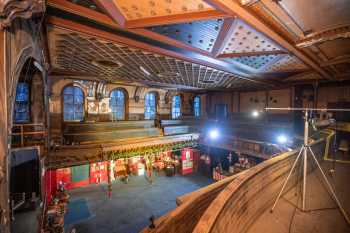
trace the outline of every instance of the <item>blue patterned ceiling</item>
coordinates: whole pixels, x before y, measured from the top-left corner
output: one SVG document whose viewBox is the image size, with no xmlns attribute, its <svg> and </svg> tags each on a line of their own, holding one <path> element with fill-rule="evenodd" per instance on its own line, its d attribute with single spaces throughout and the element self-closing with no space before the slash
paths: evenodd
<svg viewBox="0 0 350 233">
<path fill-rule="evenodd" d="M 257 56 L 246 56 L 230 58 L 224 58 L 224 60 L 229 61 L 227 62 L 233 61 L 241 63 L 257 70 L 263 68 L 263 67 L 277 58 L 277 55 L 261 55 Z"/>
<path fill-rule="evenodd" d="M 211 52 L 213 48 L 215 42 L 217 38 L 224 21 L 223 19 L 213 19 L 211 20 L 207 20 L 195 21 L 187 23 L 175 24 L 150 27 L 148 29 L 152 31 L 171 38 L 182 42 L 197 48 Z"/>
</svg>

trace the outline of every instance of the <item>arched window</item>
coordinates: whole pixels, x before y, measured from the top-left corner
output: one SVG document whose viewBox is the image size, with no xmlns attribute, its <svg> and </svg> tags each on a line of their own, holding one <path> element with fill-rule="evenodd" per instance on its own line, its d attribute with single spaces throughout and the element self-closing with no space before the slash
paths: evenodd
<svg viewBox="0 0 350 233">
<path fill-rule="evenodd" d="M 172 101 L 172 118 L 175 119 L 179 118 L 181 115 L 181 100 L 180 96 L 176 95 L 178 96 L 173 96 Z"/>
<path fill-rule="evenodd" d="M 17 84 L 14 111 L 14 121 L 19 123 L 28 122 L 30 119 L 30 114 L 29 107 L 30 109 L 29 102 L 29 85 L 26 83 L 22 82 Z"/>
<path fill-rule="evenodd" d="M 201 111 L 200 97 L 199 96 L 195 96 L 197 97 L 194 97 L 193 104 L 194 116 L 196 117 L 200 117 Z"/>
<path fill-rule="evenodd" d="M 63 109 L 64 121 L 82 121 L 84 117 L 84 94 L 81 88 L 74 86 L 68 86 L 64 88 L 63 93 Z"/>
<path fill-rule="evenodd" d="M 144 113 L 145 119 L 155 119 L 156 113 L 156 94 L 154 92 L 150 92 L 145 95 L 145 111 Z"/>
<path fill-rule="evenodd" d="M 112 114 L 112 120 L 124 120 L 125 118 L 125 95 L 123 91 L 119 89 L 116 89 L 112 91 L 110 95 L 110 107 Z"/>
</svg>

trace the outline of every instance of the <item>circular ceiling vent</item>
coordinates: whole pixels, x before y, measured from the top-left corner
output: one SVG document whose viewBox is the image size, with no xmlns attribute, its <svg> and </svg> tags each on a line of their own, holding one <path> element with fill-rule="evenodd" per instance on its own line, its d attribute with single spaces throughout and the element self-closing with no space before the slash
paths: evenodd
<svg viewBox="0 0 350 233">
<path fill-rule="evenodd" d="M 94 65 L 100 67 L 112 69 L 116 69 L 119 68 L 123 66 L 123 64 L 117 61 L 107 60 L 93 60 L 92 63 Z"/>
</svg>

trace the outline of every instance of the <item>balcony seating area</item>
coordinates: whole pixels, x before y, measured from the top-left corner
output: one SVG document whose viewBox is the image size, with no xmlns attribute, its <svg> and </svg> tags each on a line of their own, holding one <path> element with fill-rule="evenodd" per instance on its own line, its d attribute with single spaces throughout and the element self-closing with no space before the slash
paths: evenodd
<svg viewBox="0 0 350 233">
<path fill-rule="evenodd" d="M 66 144 L 70 145 L 75 144 L 85 144 L 105 142 L 121 139 L 129 138 L 133 138 L 152 137 L 161 136 L 162 133 L 160 129 L 155 127 L 155 123 L 154 120 L 146 120 L 142 121 L 128 121 L 106 122 L 90 123 L 86 122 L 82 123 L 78 122 L 68 123 L 65 124 L 63 133 L 65 145 Z"/>
<path fill-rule="evenodd" d="M 192 118 L 187 118 L 171 120 L 161 120 L 160 124 L 162 129 L 165 136 L 169 135 L 173 135 L 191 133 L 196 133 L 200 131 L 200 127 L 203 123 L 203 120 L 191 117 Z"/>
</svg>

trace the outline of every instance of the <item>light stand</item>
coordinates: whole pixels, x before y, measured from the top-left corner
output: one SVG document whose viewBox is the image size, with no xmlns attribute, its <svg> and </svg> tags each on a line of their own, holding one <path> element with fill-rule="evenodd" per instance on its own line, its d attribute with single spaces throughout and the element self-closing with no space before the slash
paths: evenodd
<svg viewBox="0 0 350 233">
<path fill-rule="evenodd" d="M 282 188 L 279 193 L 271 209 L 272 213 L 282 195 L 292 174 L 295 169 L 297 163 L 303 156 L 303 171 L 302 200 L 302 211 L 305 212 L 306 210 L 306 197 L 307 175 L 307 158 L 309 154 L 311 157 L 315 162 L 322 175 L 323 178 L 326 183 L 328 188 L 331 193 L 333 198 L 340 210 L 346 222 L 350 225 L 350 220 L 346 212 L 342 206 L 337 196 L 328 180 L 317 159 L 308 142 L 309 121 L 308 123 L 309 114 L 313 110 L 330 110 L 328 109 L 320 109 L 288 108 L 266 108 L 266 110 L 287 110 L 298 111 L 302 110 L 305 111 L 304 128 L 304 143 L 301 148 L 296 158 L 288 175 L 283 184 Z M 350 111 L 350 110 L 346 109 L 347 110 L 341 109 L 332 109 L 332 111 Z"/>
</svg>

